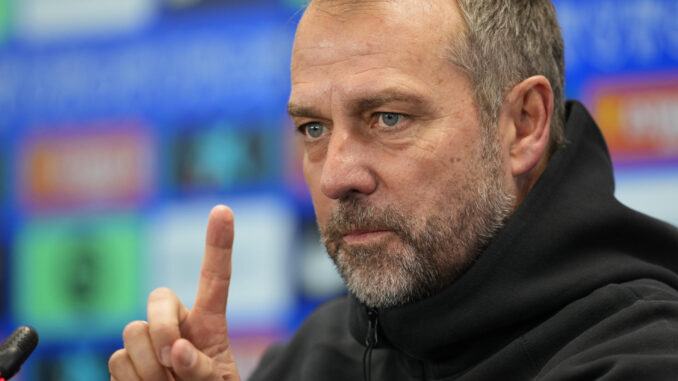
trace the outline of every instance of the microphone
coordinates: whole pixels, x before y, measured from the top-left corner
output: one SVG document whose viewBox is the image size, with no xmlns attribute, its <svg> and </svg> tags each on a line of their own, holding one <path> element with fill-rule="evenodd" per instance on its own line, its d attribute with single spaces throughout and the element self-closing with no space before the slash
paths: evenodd
<svg viewBox="0 0 678 381">
<path fill-rule="evenodd" d="M 8 380 L 18 372 L 21 366 L 26 360 L 36 347 L 38 343 L 38 334 L 32 327 L 26 326 L 20 326 L 14 330 L 12 334 L 0 344 L 0 381 L 4 381 Z"/>
</svg>

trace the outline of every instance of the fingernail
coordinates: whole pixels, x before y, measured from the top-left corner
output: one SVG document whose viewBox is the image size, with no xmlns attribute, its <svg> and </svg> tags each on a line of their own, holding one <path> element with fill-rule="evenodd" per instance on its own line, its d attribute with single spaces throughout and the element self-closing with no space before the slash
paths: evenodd
<svg viewBox="0 0 678 381">
<path fill-rule="evenodd" d="M 165 367 L 171 367 L 171 348 L 168 346 L 166 346 L 162 348 L 161 353 L 161 361 Z"/>
<path fill-rule="evenodd" d="M 197 360 L 197 352 L 192 348 L 188 345 L 182 345 L 182 346 L 179 358 L 181 365 L 186 368 L 192 368 L 195 364 Z"/>
</svg>

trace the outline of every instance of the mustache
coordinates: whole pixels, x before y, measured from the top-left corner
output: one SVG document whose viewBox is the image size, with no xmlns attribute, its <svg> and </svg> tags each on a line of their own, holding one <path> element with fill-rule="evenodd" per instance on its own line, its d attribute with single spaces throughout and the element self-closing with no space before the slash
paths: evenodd
<svg viewBox="0 0 678 381">
<path fill-rule="evenodd" d="M 324 229 L 322 229 L 321 234 L 325 243 L 338 243 L 347 233 L 357 230 L 386 230 L 394 232 L 397 236 L 408 237 L 406 217 L 391 207 L 380 208 L 370 204 L 367 200 L 354 197 L 339 200 L 339 206 L 331 215 Z"/>
</svg>

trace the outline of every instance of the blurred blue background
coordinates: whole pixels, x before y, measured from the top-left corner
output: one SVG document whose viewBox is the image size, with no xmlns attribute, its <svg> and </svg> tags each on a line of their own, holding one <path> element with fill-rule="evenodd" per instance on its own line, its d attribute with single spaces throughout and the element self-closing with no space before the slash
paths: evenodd
<svg viewBox="0 0 678 381">
<path fill-rule="evenodd" d="M 194 301 L 207 216 L 214 203 L 227 203 L 236 214 L 236 240 L 228 317 L 233 346 L 242 372 L 248 374 L 268 344 L 288 337 L 311 309 L 344 288 L 320 244 L 293 137 L 294 129 L 286 115 L 290 51 L 302 0 L 0 0 L 0 337 L 6 337 L 18 324 L 33 324 L 41 334 L 41 343 L 16 380 L 108 381 L 107 358 L 122 345 L 120 334 L 127 321 L 145 319 L 145 302 L 149 291 L 159 286 L 171 287 L 189 307 Z M 564 0 L 556 1 L 567 47 L 567 96 L 583 100 L 600 123 L 611 147 L 617 178 L 617 195 L 624 203 L 678 225 L 678 0 Z"/>
</svg>

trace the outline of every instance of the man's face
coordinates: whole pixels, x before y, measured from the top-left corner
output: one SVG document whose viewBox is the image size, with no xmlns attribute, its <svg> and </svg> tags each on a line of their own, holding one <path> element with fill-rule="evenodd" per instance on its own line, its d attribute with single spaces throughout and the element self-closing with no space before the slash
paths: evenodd
<svg viewBox="0 0 678 381">
<path fill-rule="evenodd" d="M 369 306 L 390 307 L 426 297 L 449 284 L 471 264 L 481 247 L 501 225 L 513 206 L 512 198 L 504 192 L 502 184 L 507 172 L 501 160 L 501 149 L 497 136 L 484 136 L 472 98 L 472 87 L 466 76 L 446 58 L 446 47 L 463 26 L 456 4 L 450 1 L 357 2 L 353 4 L 331 1 L 311 4 L 299 25 L 292 57 L 292 88 L 289 109 L 304 145 L 304 173 L 310 189 L 323 241 L 352 293 Z"/>
</svg>

